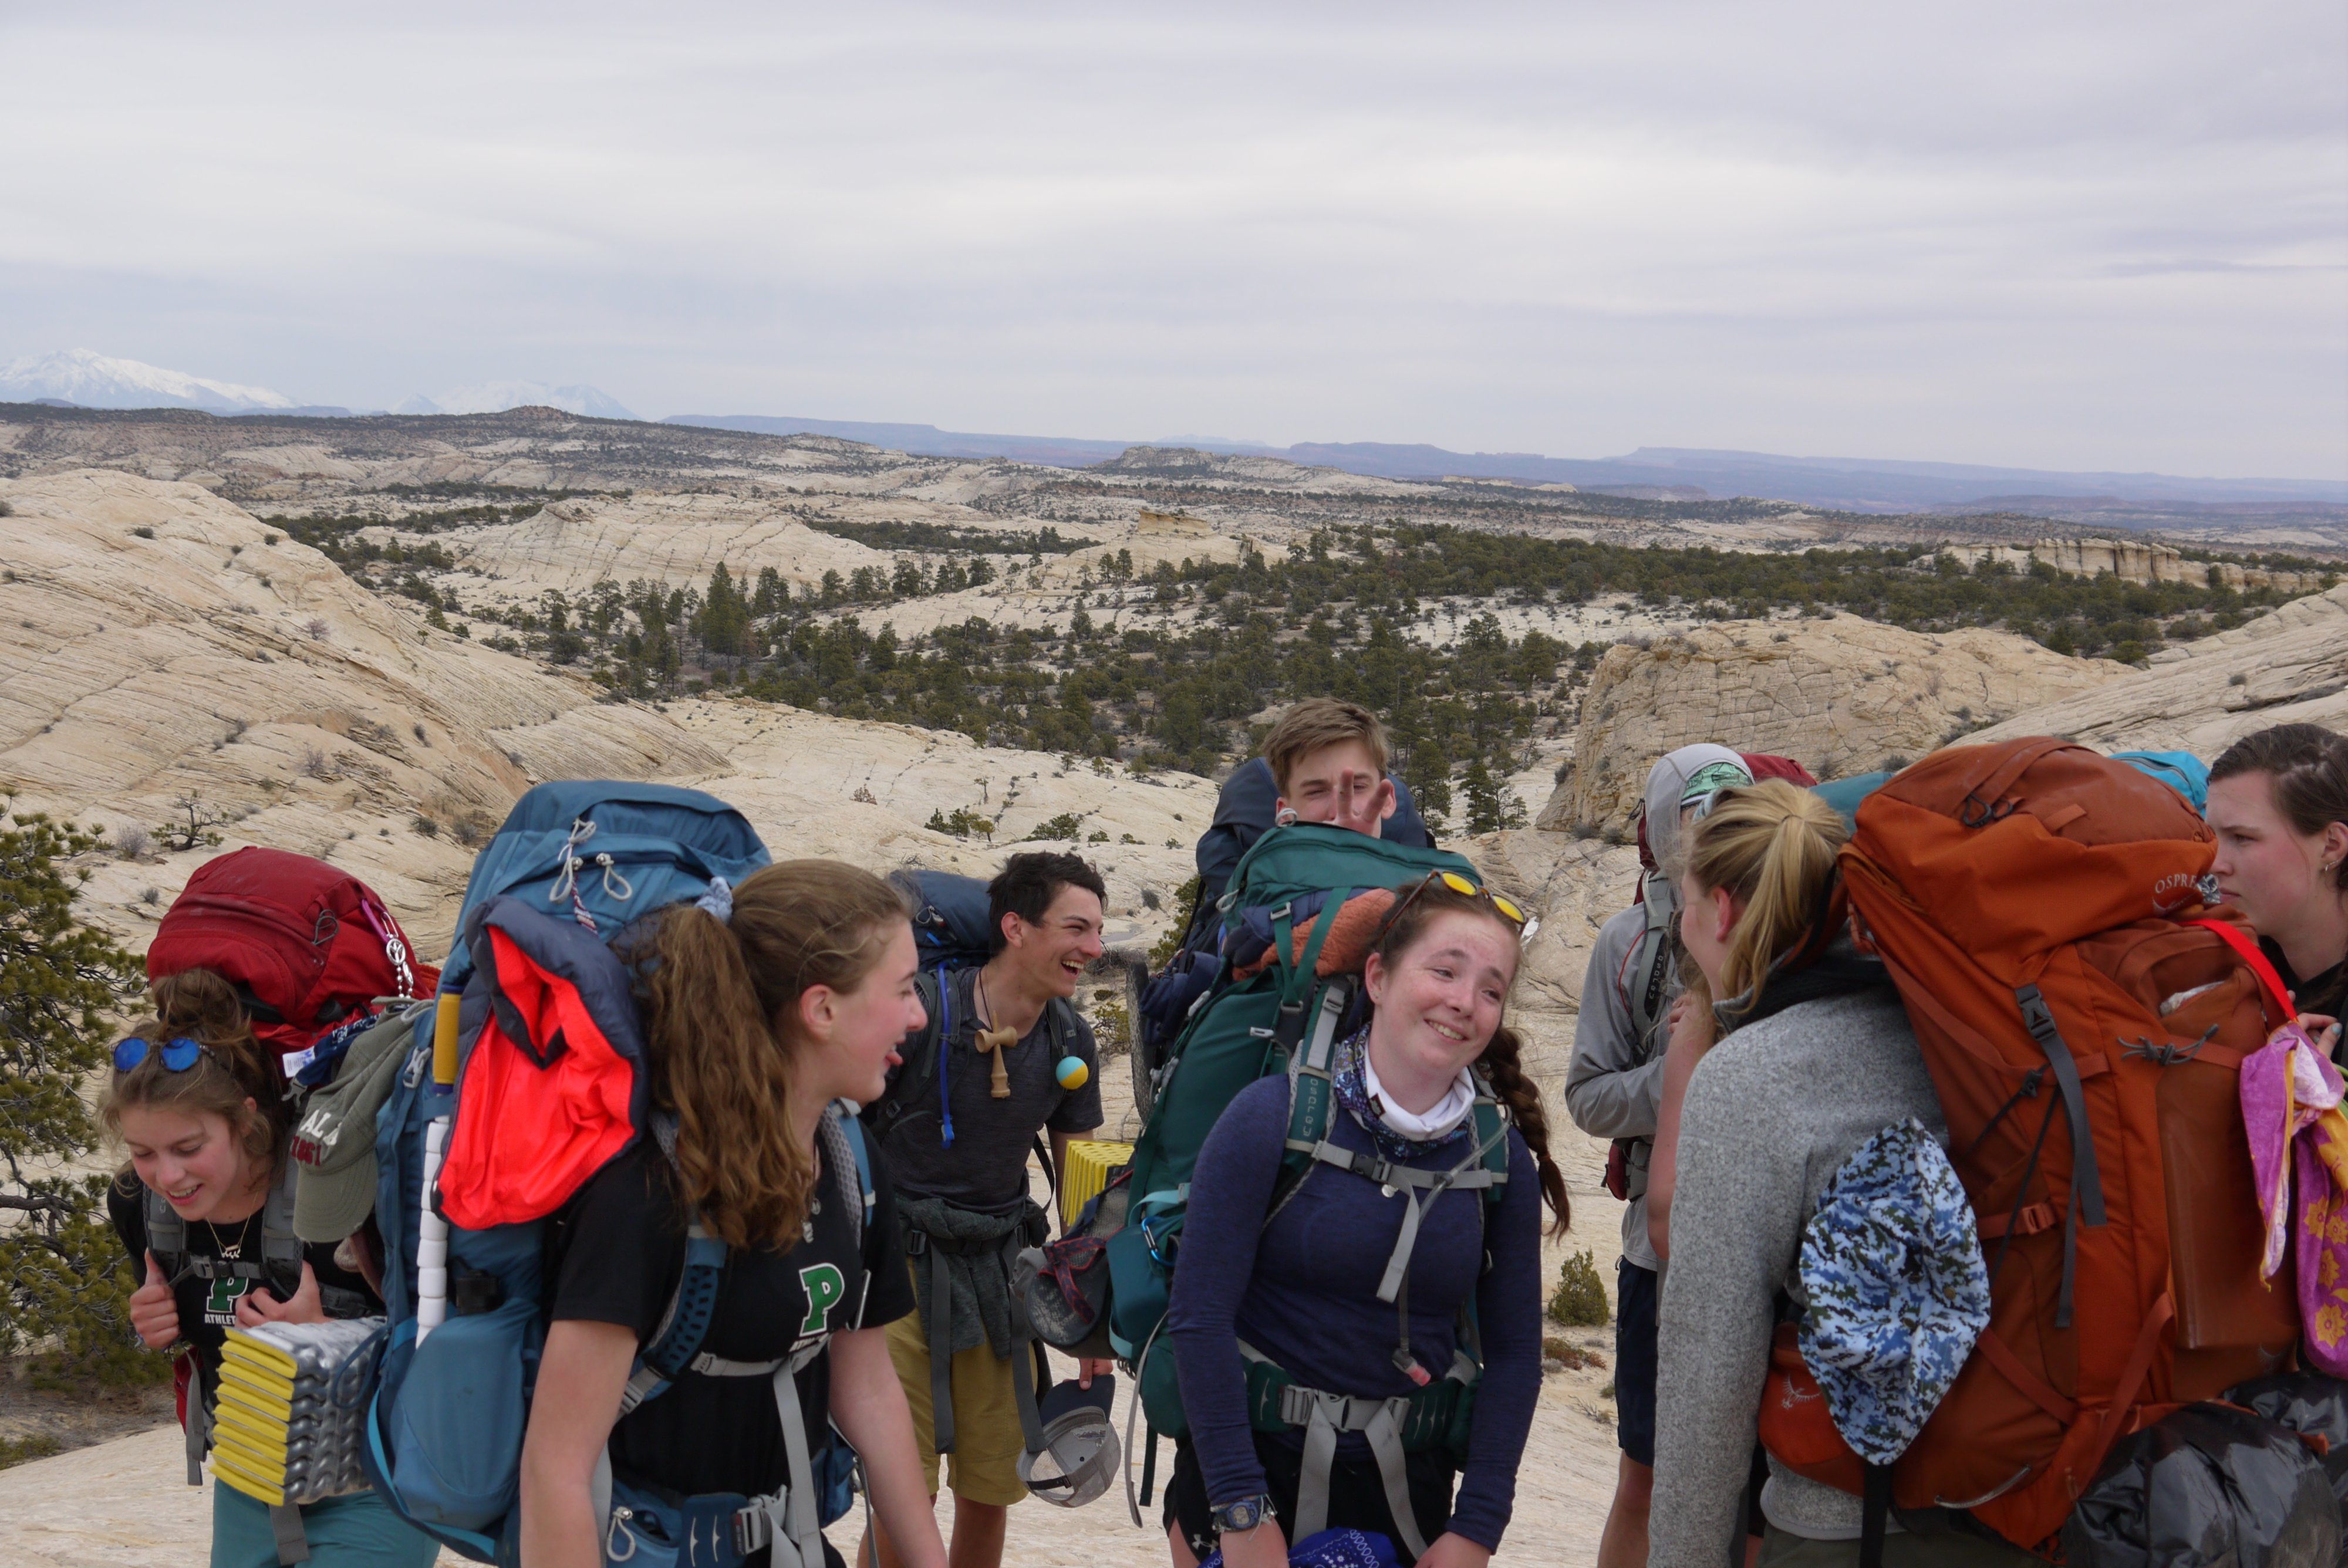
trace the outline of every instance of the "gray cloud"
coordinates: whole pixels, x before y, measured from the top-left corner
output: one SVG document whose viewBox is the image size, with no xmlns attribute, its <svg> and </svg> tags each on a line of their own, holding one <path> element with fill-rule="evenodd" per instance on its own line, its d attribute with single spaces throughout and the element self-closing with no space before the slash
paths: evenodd
<svg viewBox="0 0 2348 1568">
<path fill-rule="evenodd" d="M 1096 6 L 669 10 L 417 13 L 376 30 L 322 22 L 309 10 L 0 21 L 15 125 L 39 128 L 42 154 L 0 167 L 0 357 L 77 343 L 323 402 L 386 405 L 418 390 L 502 377 L 596 384 L 639 410 L 787 413 L 1112 437 L 1218 429 L 1276 439 L 1390 439 L 1590 456 L 1648 443 L 2082 467 L 2348 477 L 2348 12 L 2314 1 L 2231 8 L 1746 6 L 1198 9 L 1149 16 Z"/>
</svg>

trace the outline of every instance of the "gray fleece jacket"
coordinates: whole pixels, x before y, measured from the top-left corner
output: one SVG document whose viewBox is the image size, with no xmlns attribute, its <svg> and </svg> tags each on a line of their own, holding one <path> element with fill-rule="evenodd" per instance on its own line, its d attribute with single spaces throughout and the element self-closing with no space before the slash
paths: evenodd
<svg viewBox="0 0 2348 1568">
<path fill-rule="evenodd" d="M 1663 1039 L 1642 1040 L 1636 1030 L 1625 988 L 1625 971 L 1646 928 L 1646 909 L 1635 905 L 1610 918 L 1601 928 L 1586 968 L 1573 1051 L 1563 1091 L 1568 1111 L 1578 1129 L 1595 1137 L 1636 1140 L 1630 1154 L 1628 1204 L 1622 1225 L 1622 1251 L 1625 1261 L 1653 1272 L 1659 1266 L 1648 1234 L 1648 1164 L 1659 1117 L 1663 1061 Z M 1679 989 L 1675 971 L 1665 1001 Z"/>
<path fill-rule="evenodd" d="M 1719 1568 L 1738 1528 L 1779 1289 L 1803 1301 L 1797 1267 L 1801 1235 L 1826 1183 L 1860 1143 L 1884 1127 L 1912 1115 L 1945 1142 L 1945 1124 L 1916 1041 L 1895 992 L 1878 989 L 1799 1003 L 1730 1033 L 1697 1066 L 1683 1106 L 1669 1258 L 1660 1301 L 1658 1414 L 1650 1568 Z M 1859 1532 L 1859 1500 L 1773 1465 L 1761 1503 L 1770 1523 L 1811 1540 L 1855 1539 Z"/>
</svg>

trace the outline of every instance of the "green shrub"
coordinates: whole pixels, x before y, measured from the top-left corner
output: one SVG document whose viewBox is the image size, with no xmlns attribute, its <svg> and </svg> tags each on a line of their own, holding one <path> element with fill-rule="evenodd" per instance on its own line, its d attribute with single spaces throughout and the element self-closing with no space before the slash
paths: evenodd
<svg viewBox="0 0 2348 1568">
<path fill-rule="evenodd" d="M 1606 1325 L 1611 1319 L 1611 1310 L 1605 1287 L 1591 1251 L 1585 1250 L 1567 1256 L 1561 1263 L 1558 1286 L 1549 1298 L 1545 1313 L 1551 1322 L 1569 1327 L 1594 1327 Z"/>
<path fill-rule="evenodd" d="M 139 1348 L 129 1328 L 129 1270 L 108 1219 L 103 1199 L 108 1176 L 48 1174 L 82 1160 L 95 1149 L 98 1133 L 80 1088 L 104 1061 L 111 1015 L 136 990 L 137 963 L 103 933 L 78 922 L 72 908 L 76 892 L 91 872 L 70 864 L 106 847 L 96 833 L 28 812 L 0 819 L 0 1204 L 19 1218 L 0 1231 L 0 1357 L 40 1352 L 46 1375 L 130 1384 L 170 1376 L 169 1359 Z"/>
</svg>

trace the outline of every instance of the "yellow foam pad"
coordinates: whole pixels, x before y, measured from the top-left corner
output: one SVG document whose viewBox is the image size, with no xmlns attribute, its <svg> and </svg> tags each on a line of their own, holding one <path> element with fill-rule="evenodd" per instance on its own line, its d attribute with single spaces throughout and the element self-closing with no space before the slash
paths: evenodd
<svg viewBox="0 0 2348 1568">
<path fill-rule="evenodd" d="M 1131 1143 L 1096 1140 L 1073 1140 L 1068 1143 L 1061 1174 L 1060 1204 L 1063 1217 L 1072 1219 L 1085 1204 L 1102 1191 L 1115 1168 L 1130 1163 L 1134 1147 Z"/>
</svg>

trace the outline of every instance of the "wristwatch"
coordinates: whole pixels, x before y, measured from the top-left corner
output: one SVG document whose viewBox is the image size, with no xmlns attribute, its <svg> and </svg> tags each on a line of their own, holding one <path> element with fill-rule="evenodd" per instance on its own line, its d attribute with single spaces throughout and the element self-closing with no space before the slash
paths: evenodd
<svg viewBox="0 0 2348 1568">
<path fill-rule="evenodd" d="M 1218 1532 L 1243 1532 L 1277 1517 L 1272 1498 L 1268 1494 L 1260 1494 L 1212 1508 L 1211 1516 Z"/>
</svg>

